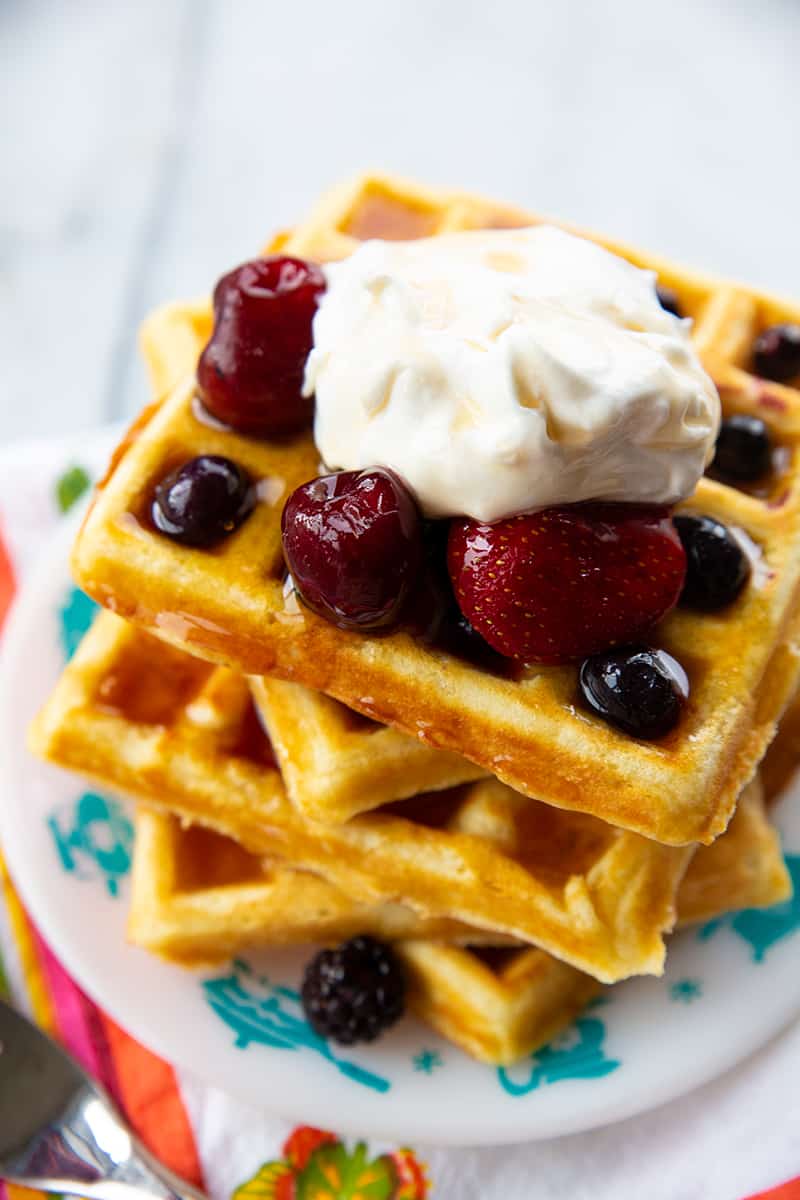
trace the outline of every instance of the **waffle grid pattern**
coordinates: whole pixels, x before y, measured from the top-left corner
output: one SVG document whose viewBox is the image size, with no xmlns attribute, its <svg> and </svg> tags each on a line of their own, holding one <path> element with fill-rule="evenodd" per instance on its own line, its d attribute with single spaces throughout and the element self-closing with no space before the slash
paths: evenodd
<svg viewBox="0 0 800 1200">
<path fill-rule="evenodd" d="M 143 336 L 156 388 L 168 397 L 128 446 L 95 504 L 76 547 L 75 566 L 80 583 L 101 603 L 198 655 L 256 674 L 271 674 L 326 692 L 381 723 L 393 725 L 427 744 L 462 755 L 517 788 L 554 806 L 586 812 L 668 844 L 710 841 L 727 826 L 739 791 L 755 771 L 798 676 L 798 653 L 791 621 L 800 582 L 799 392 L 757 379 L 746 371 L 748 349 L 757 330 L 776 320 L 800 319 L 799 310 L 754 292 L 698 276 L 608 241 L 611 248 L 656 271 L 694 318 L 697 346 L 721 390 L 725 412 L 754 412 L 766 421 L 784 450 L 784 466 L 768 496 L 752 496 L 705 477 L 686 507 L 708 513 L 743 531 L 756 547 L 754 582 L 731 610 L 713 616 L 677 610 L 654 635 L 689 670 L 693 701 L 680 728 L 661 743 L 644 744 L 625 737 L 582 711 L 577 704 L 574 668 L 531 669 L 514 682 L 493 677 L 445 653 L 424 647 L 402 632 L 380 639 L 345 633 L 303 609 L 283 585 L 279 527 L 282 502 L 293 488 L 318 472 L 317 452 L 307 436 L 282 445 L 236 436 L 197 419 L 190 373 L 210 324 L 204 305 L 172 306 L 150 319 Z M 328 195 L 306 223 L 271 246 L 324 261 L 342 257 L 365 236 L 410 237 L 468 228 L 530 224 L 540 218 L 457 193 L 436 193 L 398 181 L 368 177 Z M 214 552 L 191 551 L 154 534 L 143 517 L 151 486 L 174 462 L 202 451 L 228 454 L 261 479 L 264 502 L 238 532 Z"/>
<path fill-rule="evenodd" d="M 337 701 L 302 686 L 264 677 L 251 677 L 251 688 L 268 732 L 290 800 L 309 819 L 336 824 L 347 820 L 353 815 L 428 791 L 434 791 L 471 782 L 487 773 L 459 755 L 436 750 L 402 732 L 364 719 Z"/>
<path fill-rule="evenodd" d="M 31 740 L 35 750 L 46 758 L 93 776 L 145 802 L 230 836 L 253 854 L 315 871 L 364 904 L 401 900 L 425 918 L 452 920 L 485 931 L 489 940 L 516 938 L 536 945 L 607 983 L 638 973 L 660 973 L 664 958 L 663 933 L 674 925 L 676 891 L 694 850 L 664 846 L 583 815 L 563 812 L 530 800 L 492 779 L 416 798 L 335 826 L 321 826 L 302 817 L 289 802 L 278 773 L 252 736 L 246 738 L 250 695 L 243 679 L 224 669 L 215 671 L 105 612 L 96 621 L 35 724 Z M 126 696 L 124 710 L 114 706 L 115 696 Z"/>
<path fill-rule="evenodd" d="M 86 639 L 34 728 L 34 746 L 46 757 L 99 779 L 104 785 L 132 791 L 142 803 L 138 813 L 129 934 L 135 944 L 183 964 L 216 961 L 255 946 L 313 941 L 335 941 L 359 931 L 394 940 L 409 977 L 411 1007 L 437 1030 L 480 1059 L 508 1065 L 549 1040 L 575 1016 L 600 987 L 593 977 L 535 947 L 481 949 L 478 942 L 495 947 L 508 940 L 444 917 L 422 916 L 396 900 L 353 897 L 336 882 L 310 871 L 283 846 L 280 858 L 264 852 L 276 836 L 242 829 L 242 806 L 254 805 L 256 780 L 263 796 L 254 812 L 276 825 L 288 808 L 264 741 L 252 724 L 244 680 L 223 669 L 213 670 L 104 613 Z M 788 897 L 790 886 L 776 834 L 766 819 L 760 788 L 753 784 L 744 792 L 728 834 L 695 855 L 680 885 L 679 908 L 682 922 L 710 919 L 729 909 L 773 904 Z M 515 832 L 497 820 L 510 810 L 487 805 L 485 801 L 460 806 L 458 821 L 500 849 Z M 237 795 L 245 789 L 243 804 L 219 804 L 210 795 Z M 335 832 L 317 829 L 317 838 Z M 620 840 L 634 837 L 608 831 Z"/>
</svg>

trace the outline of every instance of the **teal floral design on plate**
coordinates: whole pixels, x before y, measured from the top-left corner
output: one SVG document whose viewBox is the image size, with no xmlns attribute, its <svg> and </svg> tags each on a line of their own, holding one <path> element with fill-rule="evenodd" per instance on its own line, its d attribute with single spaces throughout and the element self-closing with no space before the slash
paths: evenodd
<svg viewBox="0 0 800 1200">
<path fill-rule="evenodd" d="M 51 813 L 47 821 L 62 868 L 69 874 L 80 880 L 102 880 L 110 896 L 115 897 L 119 894 L 121 880 L 130 872 L 134 833 L 132 822 L 117 801 L 87 791 L 74 804 Z"/>
<path fill-rule="evenodd" d="M 99 607 L 88 595 L 76 587 L 72 587 L 59 611 L 61 644 L 66 658 L 70 659 L 77 649 L 83 637 L 91 625 Z"/>
<path fill-rule="evenodd" d="M 583 1016 L 551 1043 L 537 1051 L 527 1061 L 512 1068 L 497 1068 L 498 1081 L 505 1092 L 514 1097 L 526 1095 L 540 1087 L 571 1079 L 587 1080 L 601 1078 L 613 1072 L 621 1065 L 620 1061 L 606 1056 L 604 1046 L 606 1031 L 604 1022 L 595 1017 Z M 527 1077 L 520 1077 L 520 1070 L 528 1071 Z"/>
<path fill-rule="evenodd" d="M 756 963 L 763 962 L 768 951 L 776 943 L 800 930 L 800 856 L 786 855 L 786 863 L 794 888 L 794 894 L 788 901 L 767 909 L 747 909 L 709 922 L 699 930 L 698 937 L 702 940 L 708 940 L 723 928 L 729 928 L 750 946 L 752 961 Z"/>
<path fill-rule="evenodd" d="M 315 1033 L 304 1017 L 299 993 L 289 988 L 271 983 L 266 977 L 258 976 L 247 961 L 234 960 L 231 973 L 203 981 L 204 996 L 214 1012 L 235 1032 L 237 1048 L 246 1049 L 255 1044 L 295 1051 L 305 1049 L 314 1051 L 329 1061 L 346 1077 L 379 1093 L 387 1092 L 391 1085 L 388 1080 L 356 1064 L 336 1056 L 325 1039 Z"/>
<path fill-rule="evenodd" d="M 669 992 L 670 1000 L 685 1004 L 689 1004 L 703 995 L 702 981 L 695 979 L 687 978 L 676 981 L 670 985 Z"/>
<path fill-rule="evenodd" d="M 424 1049 L 412 1057 L 412 1063 L 415 1071 L 429 1075 L 435 1070 L 445 1064 L 440 1053 L 434 1050 Z"/>
</svg>

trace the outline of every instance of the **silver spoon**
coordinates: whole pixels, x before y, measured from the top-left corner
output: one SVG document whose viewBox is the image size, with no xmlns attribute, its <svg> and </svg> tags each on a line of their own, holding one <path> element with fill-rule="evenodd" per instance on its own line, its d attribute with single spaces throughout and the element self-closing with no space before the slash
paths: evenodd
<svg viewBox="0 0 800 1200">
<path fill-rule="evenodd" d="M 71 1058 L 29 1021 L 0 1000 L 0 1176 L 13 1183 L 50 1192 L 71 1193 L 97 1200 L 203 1200 L 202 1194 L 159 1165 L 131 1133 L 98 1087 Z"/>
</svg>

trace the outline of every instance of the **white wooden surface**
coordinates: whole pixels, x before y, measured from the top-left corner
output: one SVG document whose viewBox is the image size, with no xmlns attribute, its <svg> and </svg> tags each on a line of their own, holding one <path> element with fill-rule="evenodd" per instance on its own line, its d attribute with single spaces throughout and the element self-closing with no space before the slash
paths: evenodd
<svg viewBox="0 0 800 1200">
<path fill-rule="evenodd" d="M 90 0 L 0 0 L 0 439 L 76 429 L 131 413 L 146 397 L 135 349 L 136 324 L 158 300 L 206 291 L 223 269 L 253 252 L 271 229 L 301 213 L 327 183 L 367 165 L 475 189 L 586 223 L 711 269 L 800 297 L 800 2 L 794 0 L 444 0 Z"/>
</svg>

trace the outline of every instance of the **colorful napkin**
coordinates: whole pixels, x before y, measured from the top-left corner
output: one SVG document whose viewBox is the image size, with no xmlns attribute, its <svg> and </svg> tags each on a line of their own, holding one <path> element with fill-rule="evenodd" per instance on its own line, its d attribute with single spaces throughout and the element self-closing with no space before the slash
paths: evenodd
<svg viewBox="0 0 800 1200">
<path fill-rule="evenodd" d="M 525 1146 L 475 1150 L 398 1147 L 367 1139 L 359 1141 L 248 1110 L 186 1071 L 174 1069 L 140 1046 L 93 1004 L 71 979 L 29 921 L 0 860 L 0 988 L 70 1050 L 104 1085 L 143 1140 L 165 1164 L 222 1200 L 398 1200 L 610 1200 L 737 1200 L 756 1195 L 773 1200 L 800 1200 L 800 1178 L 780 1183 L 800 1171 L 800 1024 L 732 1073 L 670 1106 L 606 1129 Z M 0 626 L 15 593 L 48 536 L 101 469 L 114 435 L 111 430 L 63 441 L 26 443 L 0 450 Z M 7 1185 L 8 1200 L 29 1195 Z M 265 1077 L 265 1104 L 270 1105 L 269 1078 Z"/>
</svg>

